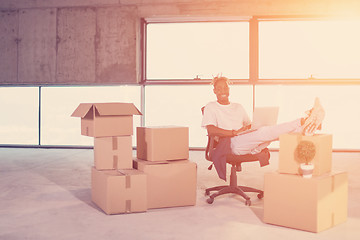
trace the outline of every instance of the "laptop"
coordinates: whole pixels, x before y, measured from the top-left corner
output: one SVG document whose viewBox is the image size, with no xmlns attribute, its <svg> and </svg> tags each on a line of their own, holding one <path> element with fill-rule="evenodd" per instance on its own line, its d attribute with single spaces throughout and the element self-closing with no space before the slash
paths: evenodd
<svg viewBox="0 0 360 240">
<path fill-rule="evenodd" d="M 266 126 L 271 126 L 276 124 L 277 122 L 279 107 L 255 107 L 253 114 L 253 116 L 251 128 L 240 133 L 237 135 L 240 135 L 255 131 L 261 127 Z"/>
</svg>

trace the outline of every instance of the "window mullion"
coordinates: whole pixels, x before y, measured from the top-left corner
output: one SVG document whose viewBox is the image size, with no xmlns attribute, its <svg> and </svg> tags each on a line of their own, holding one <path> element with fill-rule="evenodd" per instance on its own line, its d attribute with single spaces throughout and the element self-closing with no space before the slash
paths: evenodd
<svg viewBox="0 0 360 240">
<path fill-rule="evenodd" d="M 255 84 L 258 82 L 259 74 L 259 42 L 258 25 L 258 21 L 255 17 L 250 20 L 249 29 L 249 79 L 251 84 Z"/>
</svg>

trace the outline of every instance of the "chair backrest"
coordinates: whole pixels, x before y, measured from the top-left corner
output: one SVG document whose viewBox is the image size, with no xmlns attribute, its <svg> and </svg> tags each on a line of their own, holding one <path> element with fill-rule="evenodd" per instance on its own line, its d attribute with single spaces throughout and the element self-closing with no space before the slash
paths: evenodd
<svg viewBox="0 0 360 240">
<path fill-rule="evenodd" d="M 209 161 L 213 161 L 211 159 L 211 153 L 214 148 L 216 148 L 217 142 L 218 142 L 216 137 L 214 136 L 212 136 L 208 135 L 208 139 L 207 144 L 205 151 L 205 159 Z M 203 116 L 204 112 L 205 107 L 204 105 L 201 109 L 202 114 Z"/>
</svg>

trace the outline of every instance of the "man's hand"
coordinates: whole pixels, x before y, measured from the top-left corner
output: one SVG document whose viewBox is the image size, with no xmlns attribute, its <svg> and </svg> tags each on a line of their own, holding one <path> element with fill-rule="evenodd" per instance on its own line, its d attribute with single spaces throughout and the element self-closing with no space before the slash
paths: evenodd
<svg viewBox="0 0 360 240">
<path fill-rule="evenodd" d="M 243 131 L 251 129 L 251 124 L 248 125 L 241 128 L 242 130 Z"/>
<path fill-rule="evenodd" d="M 251 124 L 248 125 L 243 127 L 239 129 L 234 131 L 235 135 L 235 136 L 242 132 L 247 130 L 251 128 Z"/>
</svg>

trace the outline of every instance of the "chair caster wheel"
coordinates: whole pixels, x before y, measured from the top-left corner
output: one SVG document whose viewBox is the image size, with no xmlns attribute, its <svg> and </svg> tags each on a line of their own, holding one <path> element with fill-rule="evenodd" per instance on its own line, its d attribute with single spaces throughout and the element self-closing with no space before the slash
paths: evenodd
<svg viewBox="0 0 360 240">
<path fill-rule="evenodd" d="M 209 194 L 211 193 L 207 190 L 205 190 L 205 196 L 211 195 Z"/>
<path fill-rule="evenodd" d="M 262 193 L 260 193 L 256 196 L 260 199 L 262 199 L 264 196 L 264 194 Z"/>
<path fill-rule="evenodd" d="M 214 200 L 214 199 L 210 197 L 211 198 L 209 198 L 206 200 L 208 204 L 212 204 Z"/>
<path fill-rule="evenodd" d="M 247 199 L 245 203 L 246 206 L 251 206 L 251 200 L 249 199 Z"/>
</svg>

